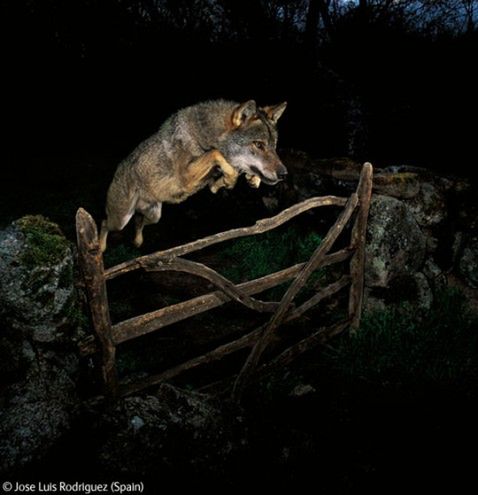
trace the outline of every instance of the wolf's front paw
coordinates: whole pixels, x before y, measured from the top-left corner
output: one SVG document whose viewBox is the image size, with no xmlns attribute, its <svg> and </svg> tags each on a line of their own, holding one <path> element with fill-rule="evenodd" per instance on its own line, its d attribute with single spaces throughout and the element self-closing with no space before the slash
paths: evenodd
<svg viewBox="0 0 478 495">
<path fill-rule="evenodd" d="M 239 176 L 238 172 L 235 171 L 228 174 L 224 174 L 223 179 L 224 186 L 228 189 L 232 189 L 235 185 Z"/>
<path fill-rule="evenodd" d="M 224 186 L 222 179 L 222 177 L 211 184 L 209 186 L 210 191 L 214 194 L 216 194 L 221 187 L 225 187 Z"/>
<path fill-rule="evenodd" d="M 259 188 L 261 181 L 260 177 L 256 175 L 252 175 L 246 174 L 246 179 L 251 188 Z"/>
</svg>

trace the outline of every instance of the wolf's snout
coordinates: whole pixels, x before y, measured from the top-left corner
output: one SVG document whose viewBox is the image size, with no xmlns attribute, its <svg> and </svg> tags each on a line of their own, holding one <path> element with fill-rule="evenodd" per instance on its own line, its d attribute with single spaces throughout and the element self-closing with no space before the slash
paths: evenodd
<svg viewBox="0 0 478 495">
<path fill-rule="evenodd" d="M 288 174 L 288 172 L 285 166 L 283 165 L 281 165 L 278 170 L 277 173 L 277 175 L 280 180 L 284 180 Z"/>
</svg>

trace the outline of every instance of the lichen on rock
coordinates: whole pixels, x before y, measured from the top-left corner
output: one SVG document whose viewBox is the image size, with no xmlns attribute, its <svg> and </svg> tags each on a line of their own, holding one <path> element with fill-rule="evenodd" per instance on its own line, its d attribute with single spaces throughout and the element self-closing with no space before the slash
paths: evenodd
<svg viewBox="0 0 478 495">
<path fill-rule="evenodd" d="M 78 311 L 77 300 L 73 277 L 73 254 L 72 247 L 57 225 L 40 216 L 28 216 L 16 221 L 0 232 L 0 352 L 2 379 L 2 391 L 0 413 L 0 473 L 7 473 L 42 459 L 70 428 L 79 400 L 77 395 L 78 371 L 78 358 L 74 349 L 77 325 L 70 316 Z"/>
<path fill-rule="evenodd" d="M 426 238 L 417 223 L 408 205 L 404 202 L 388 196 L 376 195 L 372 199 L 367 231 L 366 263 L 365 270 L 365 283 L 367 287 L 388 287 L 393 279 L 420 270 L 426 256 Z"/>
<path fill-rule="evenodd" d="M 8 326 L 29 334 L 34 340 L 52 342 L 62 337 L 61 331 L 76 301 L 73 283 L 73 254 L 71 245 L 61 232 L 58 226 L 40 216 L 27 216 L 15 222 L 0 233 L 0 315 Z"/>
</svg>

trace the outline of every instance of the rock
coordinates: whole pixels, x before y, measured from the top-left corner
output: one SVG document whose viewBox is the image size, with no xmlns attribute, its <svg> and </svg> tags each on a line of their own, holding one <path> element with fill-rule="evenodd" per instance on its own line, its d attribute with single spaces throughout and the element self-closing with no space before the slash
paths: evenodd
<svg viewBox="0 0 478 495">
<path fill-rule="evenodd" d="M 374 174 L 373 183 L 373 191 L 382 195 L 386 195 L 401 199 L 407 199 L 414 198 L 420 192 L 420 185 L 417 174 L 409 172 L 401 172 L 389 173 L 378 171 L 379 172 Z"/>
<path fill-rule="evenodd" d="M 219 469 L 239 452 L 245 443 L 244 431 L 235 411 L 228 412 L 222 404 L 215 403 L 203 395 L 182 390 L 164 383 L 160 388 L 158 394 L 141 397 L 129 397 L 121 400 L 103 416 L 100 426 L 101 432 L 107 431 L 107 437 L 99 452 L 99 461 L 106 470 L 113 473 L 132 473 L 144 475 L 161 473 L 170 474 L 170 468 L 186 474 L 196 474 Z"/>
<path fill-rule="evenodd" d="M 428 310 L 431 308 L 433 301 L 433 293 L 427 278 L 423 273 L 419 272 L 413 274 L 413 278 L 415 285 L 415 289 L 416 297 L 411 297 L 407 300 L 413 304 L 420 310 Z"/>
<path fill-rule="evenodd" d="M 434 294 L 444 289 L 447 285 L 447 279 L 446 275 L 436 263 L 429 257 L 425 262 L 422 271 L 426 278 Z"/>
<path fill-rule="evenodd" d="M 470 287 L 474 288 L 478 288 L 478 236 L 472 236 L 465 243 L 458 265 L 460 273 Z"/>
<path fill-rule="evenodd" d="M 299 384 L 294 387 L 294 389 L 290 392 L 289 396 L 292 397 L 300 397 L 316 392 L 316 390 L 312 385 L 308 384 Z"/>
<path fill-rule="evenodd" d="M 57 353 L 47 353 L 43 355 L 39 355 L 27 370 L 25 379 L 10 386 L 3 398 L 3 403 L 0 409 L 0 473 L 5 473 L 22 467 L 29 463 L 43 458 L 69 428 L 75 415 L 75 409 L 78 403 L 75 374 L 71 372 L 77 369 L 78 364 L 74 355 L 64 356 L 61 361 Z"/>
<path fill-rule="evenodd" d="M 447 212 L 447 206 L 444 193 L 441 189 L 431 182 L 421 182 L 419 193 L 412 199 L 407 202 L 419 225 L 425 227 L 429 227 L 434 226 L 440 223 L 445 219 Z"/>
<path fill-rule="evenodd" d="M 372 199 L 367 231 L 366 261 L 365 270 L 365 286 L 387 288 L 393 279 L 416 272 L 421 268 L 425 258 L 426 246 L 426 238 L 420 229 L 410 209 L 405 202 L 387 196 L 375 195 Z"/>
<path fill-rule="evenodd" d="M 70 427 L 79 401 L 76 391 L 78 361 L 74 347 L 77 328 L 77 300 L 73 280 L 73 258 L 71 246 L 56 225 L 41 217 L 25 217 L 0 232 L 0 353 L 3 390 L 1 394 L 0 421 L 0 473 L 14 471 L 32 462 L 41 460 Z"/>
<path fill-rule="evenodd" d="M 367 311 L 384 311 L 392 305 L 396 305 L 399 309 L 405 303 L 411 305 L 418 310 L 425 310 L 430 309 L 433 301 L 433 292 L 426 276 L 421 272 L 403 274 L 391 280 L 388 287 L 384 288 L 379 287 L 375 288 L 366 288 L 364 294 L 364 306 Z"/>
<path fill-rule="evenodd" d="M 288 150 L 281 153 L 282 158 L 292 177 L 294 186 L 297 192 L 300 200 L 309 198 L 313 196 L 339 193 L 348 194 L 355 190 L 363 165 L 348 158 L 320 159 L 312 159 L 306 153 Z M 414 197 L 419 193 L 420 187 L 419 175 L 415 172 L 406 170 L 384 169 L 376 168 L 374 173 L 373 192 L 403 199 L 409 199 Z"/>
<path fill-rule="evenodd" d="M 39 342 L 53 342 L 63 339 L 64 326 L 75 305 L 75 295 L 73 283 L 73 258 L 71 246 L 57 226 L 40 216 L 27 216 L 15 222 L 0 233 L 0 315 L 8 327 L 18 330 Z"/>
<path fill-rule="evenodd" d="M 477 198 L 478 188 L 476 184 L 474 186 L 467 180 L 462 179 L 457 181 L 454 183 L 453 194 L 453 206 L 456 213 L 457 229 L 467 232 L 478 232 L 478 203 Z"/>
</svg>

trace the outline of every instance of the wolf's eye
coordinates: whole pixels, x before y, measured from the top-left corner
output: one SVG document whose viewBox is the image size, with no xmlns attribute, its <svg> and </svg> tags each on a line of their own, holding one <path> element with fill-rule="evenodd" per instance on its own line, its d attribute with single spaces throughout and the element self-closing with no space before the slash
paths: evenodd
<svg viewBox="0 0 478 495">
<path fill-rule="evenodd" d="M 264 150 L 265 148 L 265 143 L 261 141 L 253 141 L 253 145 L 258 149 L 260 150 Z"/>
</svg>

